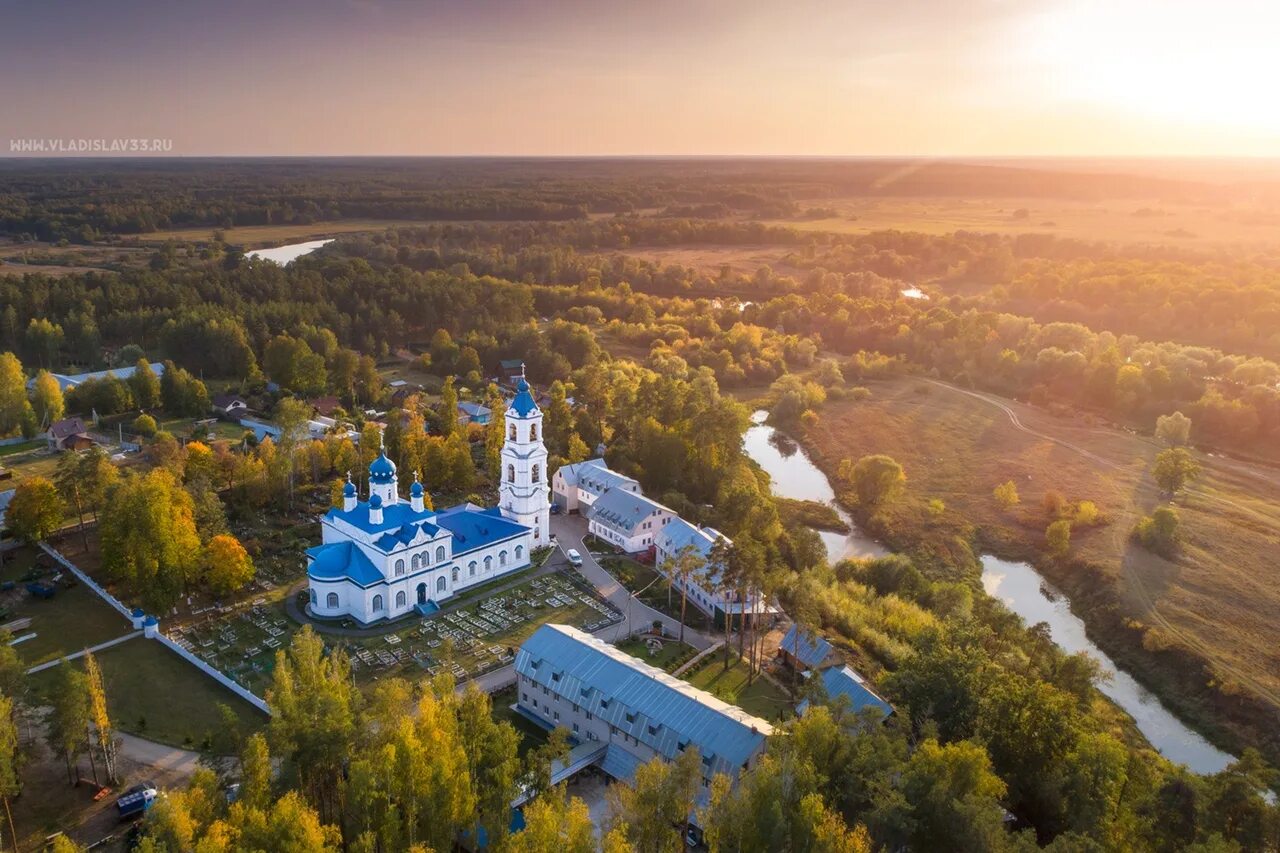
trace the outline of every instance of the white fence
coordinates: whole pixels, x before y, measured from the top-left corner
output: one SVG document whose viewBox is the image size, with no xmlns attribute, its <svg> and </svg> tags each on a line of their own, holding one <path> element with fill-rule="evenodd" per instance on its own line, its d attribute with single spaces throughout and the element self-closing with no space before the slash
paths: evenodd
<svg viewBox="0 0 1280 853">
<path fill-rule="evenodd" d="M 166 647 L 214 679 L 252 705 L 265 713 L 270 714 L 270 709 L 265 701 L 242 686 L 225 674 L 213 667 L 157 630 L 151 638 L 158 640 Z M 72 573 L 83 583 L 132 622 L 133 618 L 131 610 L 89 577 L 84 572 L 47 544 L 41 543 L 40 547 L 62 566 Z"/>
<path fill-rule="evenodd" d="M 39 543 L 42 550 L 66 569 L 74 574 L 79 581 L 83 583 L 124 616 L 132 622 L 133 616 L 131 610 L 113 596 L 57 551 L 45 543 Z"/>
<path fill-rule="evenodd" d="M 223 685 L 244 700 L 268 715 L 272 712 L 264 700 L 251 692 L 217 669 L 213 667 L 163 634 L 158 632 L 153 637 L 163 645 Z"/>
</svg>

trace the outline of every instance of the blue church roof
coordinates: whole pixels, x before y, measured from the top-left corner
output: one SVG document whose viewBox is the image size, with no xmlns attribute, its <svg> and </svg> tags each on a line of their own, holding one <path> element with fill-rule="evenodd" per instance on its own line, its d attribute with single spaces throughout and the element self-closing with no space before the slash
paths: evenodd
<svg viewBox="0 0 1280 853">
<path fill-rule="evenodd" d="M 504 517 L 498 507 L 483 509 L 468 503 L 448 508 L 436 514 L 435 523 L 453 534 L 453 553 L 455 557 L 526 532 L 528 528 Z"/>
<path fill-rule="evenodd" d="M 511 404 L 511 408 L 519 417 L 527 417 L 539 411 L 535 401 L 530 391 L 530 386 L 523 377 L 518 380 L 516 387 L 517 393 Z"/>
<path fill-rule="evenodd" d="M 822 671 L 820 677 L 830 701 L 833 705 L 840 696 L 848 698 L 850 710 L 856 712 L 866 707 L 878 708 L 886 717 L 894 713 L 892 707 L 867 686 L 866 682 L 858 673 L 848 666 L 833 666 Z M 802 714 L 807 710 L 811 703 L 805 698 L 796 709 Z"/>
<path fill-rule="evenodd" d="M 359 547 L 350 542 L 338 542 L 313 547 L 306 550 L 306 555 L 312 559 L 307 572 L 312 579 L 333 581 L 348 579 L 363 586 L 368 586 L 383 580 L 383 576 Z"/>
<path fill-rule="evenodd" d="M 371 534 L 384 531 L 393 532 L 400 528 L 416 525 L 426 525 L 427 535 L 435 535 L 436 527 L 433 523 L 436 513 L 430 510 L 419 512 L 414 511 L 410 503 L 401 501 L 388 505 L 382 505 L 382 523 L 374 524 L 369 520 L 370 510 L 373 500 L 367 502 L 358 502 L 353 510 L 347 511 L 337 508 L 331 508 L 324 517 L 332 521 L 340 519 L 365 532 Z M 380 496 L 374 496 L 381 503 Z"/>
</svg>

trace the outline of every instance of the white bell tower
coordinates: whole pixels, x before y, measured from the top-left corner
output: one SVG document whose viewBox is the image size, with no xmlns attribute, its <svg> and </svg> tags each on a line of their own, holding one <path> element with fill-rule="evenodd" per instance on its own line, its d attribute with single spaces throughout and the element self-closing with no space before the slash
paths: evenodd
<svg viewBox="0 0 1280 853">
<path fill-rule="evenodd" d="M 505 414 L 506 436 L 501 455 L 500 507 L 504 516 L 533 530 L 535 547 L 546 544 L 549 539 L 549 478 L 547 472 L 547 451 L 543 441 L 542 414 L 532 396 L 528 383 L 522 376 L 516 384 L 517 393 Z"/>
</svg>

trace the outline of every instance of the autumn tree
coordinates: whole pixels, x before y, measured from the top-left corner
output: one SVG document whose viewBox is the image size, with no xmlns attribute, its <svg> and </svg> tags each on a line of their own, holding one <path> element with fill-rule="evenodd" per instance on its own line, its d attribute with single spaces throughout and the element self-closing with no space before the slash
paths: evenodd
<svg viewBox="0 0 1280 853">
<path fill-rule="evenodd" d="M 627 837 L 634 849 L 648 853 L 673 853 L 684 850 L 684 836 L 702 778 L 702 762 L 698 750 L 692 747 L 682 751 L 672 763 L 656 758 L 638 767 L 632 785 L 614 785 L 608 791 L 613 818 L 619 824 L 626 827 Z"/>
<path fill-rule="evenodd" d="M 1174 494 L 1199 475 L 1201 466 L 1184 447 L 1172 447 L 1157 454 L 1152 469 L 1153 476 L 1160 489 L 1169 494 Z"/>
<path fill-rule="evenodd" d="M 995 487 L 993 494 L 994 498 L 1001 509 L 1008 511 L 1019 504 L 1020 499 L 1017 487 L 1014 481 L 1010 480 Z"/>
<path fill-rule="evenodd" d="M 21 781 L 19 775 L 22 756 L 19 750 L 19 735 L 16 722 L 14 700 L 9 696 L 0 693 L 0 801 L 4 805 L 6 817 L 15 851 L 20 849 L 11 808 L 11 800 L 21 793 Z"/>
<path fill-rule="evenodd" d="M 458 396 L 455 388 L 453 376 L 448 376 L 445 381 L 441 392 L 442 400 L 439 409 L 439 426 L 441 434 L 447 438 L 453 436 L 458 428 Z"/>
<path fill-rule="evenodd" d="M 54 484 L 43 477 L 33 476 L 22 481 L 16 486 L 5 517 L 6 525 L 16 537 L 30 544 L 44 541 L 60 529 L 65 513 L 65 505 Z"/>
<path fill-rule="evenodd" d="M 102 761 L 107 781 L 112 784 L 117 783 L 116 747 L 113 727 L 109 717 L 104 683 L 101 671 L 93 654 L 86 650 L 84 657 L 86 685 L 89 709 L 89 717 L 93 724 L 93 732 L 98 754 Z"/>
<path fill-rule="evenodd" d="M 262 733 L 255 733 L 246 740 L 240 754 L 240 787 L 238 801 L 251 809 L 266 809 L 271 802 L 272 766 L 267 741 Z"/>
<path fill-rule="evenodd" d="M 1134 535 L 1147 549 L 1167 557 L 1172 557 L 1177 550 L 1181 539 L 1180 520 L 1176 509 L 1166 504 L 1155 509 L 1150 516 L 1144 517 L 1134 529 Z"/>
<path fill-rule="evenodd" d="M 0 353 L 0 436 L 6 436 L 20 429 L 26 424 L 31 425 L 36 423 L 35 414 L 27 395 L 23 366 L 17 357 L 11 352 Z"/>
<path fill-rule="evenodd" d="M 204 554 L 204 578 L 213 594 L 220 597 L 225 596 L 242 588 L 253 579 L 255 572 L 253 561 L 238 539 L 231 535 L 223 534 L 214 536 L 207 543 Z"/>
<path fill-rule="evenodd" d="M 562 784 L 544 792 L 524 808 L 525 827 L 508 841 L 506 849 L 511 853 L 543 853 L 548 850 L 563 853 L 593 853 L 597 850 L 594 825 L 586 804 L 579 797 L 568 797 Z"/>
<path fill-rule="evenodd" d="M 165 469 L 156 469 L 145 475 L 133 475 L 123 480 L 111 493 L 110 499 L 101 511 L 100 536 L 103 569 L 113 578 L 128 584 L 150 609 L 163 610 L 172 605 L 193 580 L 200 564 L 201 544 L 195 522 L 192 498 Z"/>
<path fill-rule="evenodd" d="M 1059 519 L 1049 524 L 1046 530 L 1046 546 L 1050 554 L 1059 557 L 1065 556 L 1069 549 L 1071 533 L 1071 522 L 1067 519 Z"/>
<path fill-rule="evenodd" d="M 846 459 L 840 464 L 839 477 L 852 484 L 860 505 L 871 509 L 884 505 L 894 499 L 901 491 L 906 481 L 906 476 L 900 464 L 887 455 L 877 454 L 862 457 L 855 463 Z"/>
<path fill-rule="evenodd" d="M 505 403 L 496 385 L 491 383 L 488 389 L 486 405 L 491 411 L 489 423 L 485 427 L 485 442 L 486 466 L 489 476 L 496 479 L 500 476 L 501 458 L 501 451 L 506 439 Z"/>
<path fill-rule="evenodd" d="M 1155 434 L 1160 441 L 1170 446 L 1183 446 L 1189 443 L 1192 424 L 1191 419 L 1178 410 L 1170 414 L 1159 416 L 1156 421 Z"/>
<path fill-rule="evenodd" d="M 145 358 L 139 358 L 134 366 L 134 372 L 128 379 L 128 384 L 132 393 L 135 405 L 141 410 L 149 410 L 161 405 L 161 381 Z"/>
<path fill-rule="evenodd" d="M 51 373 L 42 369 L 36 376 L 32 393 L 32 403 L 36 417 L 39 423 L 46 427 L 62 418 L 65 411 L 65 403 L 61 386 Z"/>
<path fill-rule="evenodd" d="M 52 710 L 47 719 L 46 737 L 51 749 L 65 760 L 69 784 L 75 785 L 77 781 L 76 765 L 80 756 L 88 747 L 88 728 L 90 720 L 90 703 L 86 677 L 80 670 L 64 659 L 55 670 L 55 679 L 50 700 Z"/>
</svg>

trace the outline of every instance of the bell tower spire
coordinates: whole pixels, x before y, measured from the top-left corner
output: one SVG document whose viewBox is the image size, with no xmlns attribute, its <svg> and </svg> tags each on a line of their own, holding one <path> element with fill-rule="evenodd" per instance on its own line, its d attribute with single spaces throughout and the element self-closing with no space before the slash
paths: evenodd
<svg viewBox="0 0 1280 853">
<path fill-rule="evenodd" d="M 532 529 L 536 546 L 548 542 L 550 506 L 547 467 L 547 451 L 543 441 L 542 414 L 534 399 L 523 373 L 516 383 L 516 394 L 505 415 L 507 432 L 501 454 L 502 464 L 501 469 L 500 504 L 503 515 Z"/>
</svg>

